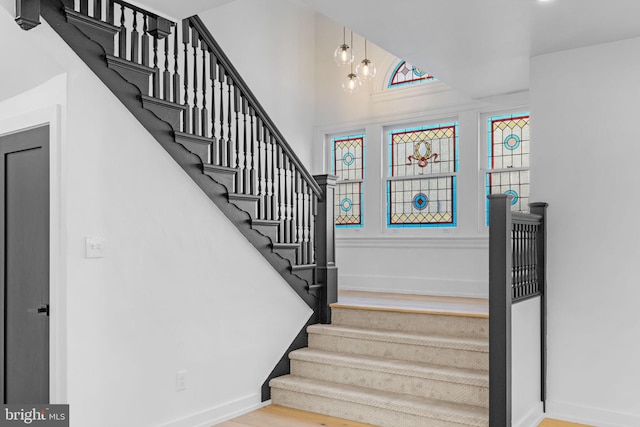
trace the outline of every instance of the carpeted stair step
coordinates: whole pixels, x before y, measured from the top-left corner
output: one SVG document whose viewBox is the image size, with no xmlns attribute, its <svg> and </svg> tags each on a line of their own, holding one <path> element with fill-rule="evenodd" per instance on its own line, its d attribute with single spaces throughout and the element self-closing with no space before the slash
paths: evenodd
<svg viewBox="0 0 640 427">
<path fill-rule="evenodd" d="M 332 324 L 339 326 L 344 326 L 385 330 L 393 330 L 414 333 L 431 334 L 464 337 L 488 338 L 488 316 L 480 314 L 476 315 L 463 313 L 442 313 L 390 308 L 381 308 L 336 304 L 332 304 Z"/>
<path fill-rule="evenodd" d="M 477 371 L 435 366 L 424 363 L 321 351 L 305 348 L 290 353 L 292 375 L 335 383 L 358 386 L 383 391 L 408 394 L 432 399 L 476 406 L 488 407 L 488 373 L 484 371 Z"/>
<path fill-rule="evenodd" d="M 309 337 L 309 348 L 333 352 L 353 354 L 429 363 L 435 365 L 476 370 L 488 370 L 488 341 L 482 338 L 462 337 L 452 337 L 360 328 L 318 324 L 309 326 L 307 330 Z"/>
<path fill-rule="evenodd" d="M 484 408 L 445 402 L 403 394 L 378 391 L 362 387 L 332 383 L 290 375 L 271 380 L 270 385 L 272 389 L 272 403 L 279 405 L 349 419 L 382 427 L 437 427 L 488 426 L 488 410 Z"/>
</svg>

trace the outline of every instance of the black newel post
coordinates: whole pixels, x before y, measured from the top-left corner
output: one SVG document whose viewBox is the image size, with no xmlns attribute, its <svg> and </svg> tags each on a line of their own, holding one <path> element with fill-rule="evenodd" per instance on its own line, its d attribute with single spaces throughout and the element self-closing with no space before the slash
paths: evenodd
<svg viewBox="0 0 640 427">
<path fill-rule="evenodd" d="M 511 235 L 512 219 L 510 197 L 505 194 L 488 195 L 490 207 L 489 258 L 489 426 L 494 427 L 510 427 L 512 422 L 512 411 L 511 390 L 512 386 L 511 369 L 511 319 L 512 289 L 511 276 L 512 272 Z"/>
<path fill-rule="evenodd" d="M 318 200 L 318 206 L 316 220 L 315 237 L 316 247 L 317 283 L 322 285 L 319 304 L 320 322 L 328 325 L 331 321 L 331 313 L 330 304 L 337 302 L 338 279 L 337 274 L 337 268 L 335 264 L 335 242 L 334 199 L 337 176 L 331 175 L 317 175 L 313 176 L 321 188 L 323 196 L 322 200 Z"/>
<path fill-rule="evenodd" d="M 542 218 L 536 237 L 537 247 L 537 266 L 536 273 L 540 291 L 540 323 L 541 373 L 541 400 L 543 403 L 543 411 L 546 412 L 546 399 L 547 355 L 547 315 L 546 272 L 546 235 L 547 213 L 548 204 L 543 202 L 529 203 L 530 210 L 532 214 L 540 215 Z"/>
<path fill-rule="evenodd" d="M 40 24 L 40 0 L 16 0 L 16 16 L 15 20 L 20 27 L 24 30 L 29 30 Z"/>
</svg>

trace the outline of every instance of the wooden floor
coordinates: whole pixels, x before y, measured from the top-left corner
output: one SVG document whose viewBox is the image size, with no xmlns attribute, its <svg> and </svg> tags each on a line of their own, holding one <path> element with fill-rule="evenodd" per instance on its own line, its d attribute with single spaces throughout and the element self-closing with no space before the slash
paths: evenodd
<svg viewBox="0 0 640 427">
<path fill-rule="evenodd" d="M 372 427 L 371 425 L 322 415 L 274 405 L 270 405 L 221 424 L 217 424 L 216 427 L 317 427 L 321 426 L 328 427 Z M 573 423 L 550 419 L 545 419 L 538 427 L 591 427 L 580 424 Z"/>
<path fill-rule="evenodd" d="M 472 315 L 476 315 L 484 317 L 488 316 L 488 300 L 484 299 L 451 297 L 384 293 L 344 290 L 340 290 L 338 297 L 338 305 L 353 307 L 369 307 L 383 309 L 389 309 L 449 314 L 451 313 Z"/>
<path fill-rule="evenodd" d="M 588 426 L 586 425 L 557 420 L 551 419 L 546 419 L 538 426 L 541 427 L 591 427 L 593 426 Z"/>
<path fill-rule="evenodd" d="M 274 405 L 270 405 L 226 422 L 216 425 L 216 427 L 316 427 L 320 426 L 329 427 L 373 427 L 370 425 L 341 419 L 298 410 Z"/>
</svg>

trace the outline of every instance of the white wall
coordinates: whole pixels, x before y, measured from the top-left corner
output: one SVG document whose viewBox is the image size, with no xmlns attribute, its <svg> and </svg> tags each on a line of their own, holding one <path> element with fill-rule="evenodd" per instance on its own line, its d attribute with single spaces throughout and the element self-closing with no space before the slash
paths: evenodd
<svg viewBox="0 0 640 427">
<path fill-rule="evenodd" d="M 481 129 L 487 115 L 526 110 L 527 94 L 523 93 L 483 100 L 473 100 L 437 81 L 409 87 L 387 90 L 388 78 L 397 64 L 395 56 L 369 42 L 367 55 L 378 68 L 377 77 L 353 96 L 345 94 L 339 86 L 349 72 L 349 68 L 338 68 L 333 60 L 333 51 L 343 41 L 343 27 L 318 14 L 316 20 L 316 134 L 314 150 L 314 172 L 331 171 L 330 142 L 332 136 L 362 133 L 366 134 L 366 176 L 364 186 L 364 226 L 360 229 L 338 229 L 336 241 L 340 288 L 423 294 L 486 297 L 488 292 L 488 243 L 485 222 L 484 175 L 478 171 L 485 152 L 480 148 L 486 131 Z M 428 123 L 452 122 L 459 122 L 458 211 L 457 228 L 405 229 L 386 229 L 386 184 L 382 178 L 387 170 L 385 157 L 388 150 L 388 137 L 386 131 L 390 126 L 413 126 Z M 354 33 L 354 50 L 357 64 L 364 58 L 364 40 Z M 347 43 L 350 44 L 350 34 L 347 29 Z"/>
<path fill-rule="evenodd" d="M 540 330 L 540 298 L 534 298 L 512 305 L 512 419 L 514 427 L 527 427 L 538 426 L 543 417 L 543 408 L 540 400 L 541 392 L 541 353 Z"/>
<path fill-rule="evenodd" d="M 39 120 L 42 108 L 61 112 L 52 115 L 58 134 L 52 137 L 52 185 L 57 187 L 52 196 L 53 218 L 59 219 L 52 244 L 52 290 L 58 299 L 52 302 L 53 324 L 63 328 L 54 330 L 53 343 L 54 400 L 71 404 L 72 427 L 208 426 L 218 420 L 260 404 L 260 386 L 312 312 L 179 167 L 46 23 L 27 33 L 19 29 L 6 9 L 0 9 L 0 51 L 24 53 L 8 59 L 18 61 L 24 69 L 41 65 L 43 57 L 53 66 L 45 69 L 45 84 L 23 95 L 0 101 L 0 135 Z M 98 235 L 106 241 L 106 258 L 90 259 L 84 257 L 84 238 Z M 37 85 L 28 74 L 9 70 L 3 76 L 5 82 L 25 89 Z M 187 370 L 187 391 L 175 392 L 176 371 Z"/>
<path fill-rule="evenodd" d="M 548 286 L 549 310 L 549 415 L 600 426 L 640 426 L 640 363 L 640 342 L 637 338 L 640 322 L 637 314 L 640 297 L 637 266 L 640 255 L 638 211 L 638 159 L 640 155 L 637 125 L 640 112 L 638 76 L 640 72 L 640 38 L 555 53 L 533 58 L 531 64 L 531 90 L 532 136 L 536 142 L 532 160 L 532 192 L 536 199 L 549 202 L 549 243 Z"/>
<path fill-rule="evenodd" d="M 315 79 L 315 65 L 314 56 L 315 38 L 314 11 L 297 0 L 237 0 L 199 14 L 210 31 L 290 145 L 306 167 L 311 168 L 311 151 L 313 135 L 315 99 L 314 83 Z"/>
</svg>

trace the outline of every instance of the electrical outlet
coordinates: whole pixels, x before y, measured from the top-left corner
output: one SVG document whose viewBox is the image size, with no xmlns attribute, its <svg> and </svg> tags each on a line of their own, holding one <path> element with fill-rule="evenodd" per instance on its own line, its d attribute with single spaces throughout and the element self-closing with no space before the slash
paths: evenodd
<svg viewBox="0 0 640 427">
<path fill-rule="evenodd" d="M 183 371 L 178 371 L 176 374 L 176 391 L 182 391 L 186 390 L 187 386 L 186 381 L 187 371 L 185 370 Z"/>
</svg>

